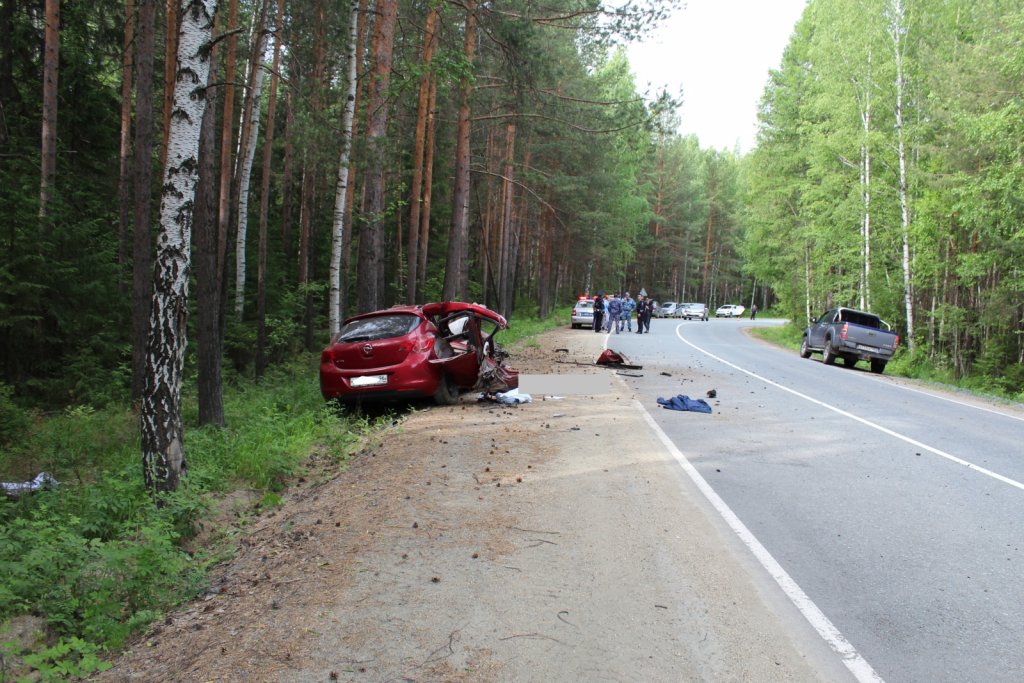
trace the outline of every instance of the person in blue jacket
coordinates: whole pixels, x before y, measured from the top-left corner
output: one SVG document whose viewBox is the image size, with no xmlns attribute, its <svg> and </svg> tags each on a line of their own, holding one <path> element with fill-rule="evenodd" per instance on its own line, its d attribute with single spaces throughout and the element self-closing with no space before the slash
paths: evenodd
<svg viewBox="0 0 1024 683">
<path fill-rule="evenodd" d="M 621 314 L 622 324 L 620 328 L 624 326 L 627 332 L 632 332 L 632 314 L 636 307 L 636 302 L 631 297 L 629 292 L 626 292 L 622 304 L 622 312 Z"/>
<path fill-rule="evenodd" d="M 616 292 L 607 302 L 606 313 L 607 322 L 606 326 L 609 332 L 614 331 L 617 335 L 621 329 L 621 319 L 623 303 Z"/>
</svg>

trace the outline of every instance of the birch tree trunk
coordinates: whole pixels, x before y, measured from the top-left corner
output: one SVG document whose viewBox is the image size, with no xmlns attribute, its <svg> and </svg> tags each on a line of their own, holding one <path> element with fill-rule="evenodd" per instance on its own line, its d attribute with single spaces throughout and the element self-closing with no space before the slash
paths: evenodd
<svg viewBox="0 0 1024 683">
<path fill-rule="evenodd" d="M 264 143 L 261 180 L 260 213 L 258 232 L 257 301 L 257 344 L 255 362 L 255 377 L 261 380 L 267 367 L 266 354 L 267 339 L 266 322 L 266 282 L 270 184 L 277 103 L 284 9 L 284 0 L 277 0 L 277 18 L 270 87 L 268 101 L 267 126 Z"/>
<path fill-rule="evenodd" d="M 217 0 L 182 0 L 183 16 L 178 48 L 177 69 L 166 166 L 164 170 L 153 300 L 141 415 L 141 439 L 144 482 L 153 495 L 176 490 L 186 469 L 181 410 L 181 388 L 185 351 L 193 203 L 198 175 L 198 154 L 201 124 L 206 104 L 205 91 L 209 76 L 208 52 Z"/>
<path fill-rule="evenodd" d="M 902 256 L 905 313 L 907 321 L 906 339 L 909 351 L 914 352 L 914 318 L 909 236 L 910 218 L 905 138 L 903 100 L 906 85 L 904 60 L 909 29 L 907 25 L 906 9 L 902 0 L 890 0 L 887 12 L 889 35 L 892 41 L 894 60 L 896 71 L 895 93 L 896 97 L 895 112 L 899 170 L 899 192 L 901 212 Z"/>
<path fill-rule="evenodd" d="M 461 101 L 458 113 L 452 224 L 449 238 L 443 296 L 447 300 L 461 300 L 466 298 L 468 287 L 468 240 L 470 177 L 471 98 L 473 90 L 472 78 L 464 75 L 461 86 Z M 464 53 L 467 67 L 472 68 L 474 62 L 476 34 L 475 0 L 467 0 L 464 42 Z"/>
<path fill-rule="evenodd" d="M 348 88 L 342 116 L 341 131 L 342 138 L 332 231 L 332 247 L 330 267 L 330 288 L 329 311 L 330 333 L 332 338 L 341 328 L 341 300 L 342 274 L 341 270 L 344 241 L 345 216 L 347 209 L 348 190 L 352 141 L 352 124 L 354 119 L 356 96 L 358 85 L 357 77 L 358 55 L 357 51 L 359 32 L 359 0 L 351 0 L 349 41 L 347 54 L 348 64 Z"/>
<path fill-rule="evenodd" d="M 261 93 L 264 74 L 263 60 L 270 34 L 269 25 L 273 22 L 274 3 L 270 0 L 263 0 L 257 28 L 257 34 L 251 56 L 249 85 L 243 109 L 243 119 L 240 129 L 240 142 L 235 175 L 238 194 L 236 206 L 237 223 L 235 256 L 236 262 L 234 311 L 237 319 L 242 320 L 244 306 L 246 271 L 246 250 L 248 215 L 248 203 L 251 174 L 259 134 Z"/>
</svg>

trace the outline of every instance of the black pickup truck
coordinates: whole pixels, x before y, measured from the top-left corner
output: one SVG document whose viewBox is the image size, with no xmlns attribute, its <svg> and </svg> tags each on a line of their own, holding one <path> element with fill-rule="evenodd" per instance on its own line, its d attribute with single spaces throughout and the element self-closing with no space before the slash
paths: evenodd
<svg viewBox="0 0 1024 683">
<path fill-rule="evenodd" d="M 899 337 L 888 324 L 874 314 L 849 308 L 840 307 L 829 310 L 807 327 L 803 335 L 800 351 L 801 358 L 809 358 L 812 352 L 822 352 L 824 364 L 834 364 L 837 358 L 842 358 L 845 365 L 852 366 L 859 360 L 869 361 L 872 372 L 881 374 L 897 348 Z"/>
</svg>

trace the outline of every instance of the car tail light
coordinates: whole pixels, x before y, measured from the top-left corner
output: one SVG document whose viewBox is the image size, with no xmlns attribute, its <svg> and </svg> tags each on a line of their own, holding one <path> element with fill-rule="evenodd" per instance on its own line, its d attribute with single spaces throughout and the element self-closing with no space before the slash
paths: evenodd
<svg viewBox="0 0 1024 683">
<path fill-rule="evenodd" d="M 845 342 L 846 338 L 848 330 L 848 323 L 844 323 L 841 329 L 840 334 L 840 338 Z"/>
<path fill-rule="evenodd" d="M 893 347 L 894 349 L 898 346 L 900 339 L 899 335 L 895 335 L 895 340 L 893 344 Z"/>
<path fill-rule="evenodd" d="M 411 352 L 418 353 L 422 353 L 430 351 L 433 346 L 436 339 L 435 337 L 431 337 L 418 343 L 410 342 L 403 343 L 399 347 L 399 351 L 405 353 Z"/>
</svg>

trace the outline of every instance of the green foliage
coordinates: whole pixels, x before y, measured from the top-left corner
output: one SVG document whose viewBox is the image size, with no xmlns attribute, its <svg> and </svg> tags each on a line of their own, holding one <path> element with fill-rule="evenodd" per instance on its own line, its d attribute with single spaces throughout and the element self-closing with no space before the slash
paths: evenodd
<svg viewBox="0 0 1024 683">
<path fill-rule="evenodd" d="M 185 429 L 189 469 L 182 486 L 155 505 L 142 484 L 137 427 L 131 411 L 78 407 L 40 421 L 34 429 L 27 429 L 17 451 L 0 451 L 0 477 L 7 481 L 9 472 L 45 467 L 61 482 L 54 490 L 38 492 L 15 501 L 0 497 L 0 623 L 27 612 L 44 616 L 53 645 L 24 657 L 46 681 L 95 672 L 98 652 L 118 648 L 168 609 L 203 589 L 206 564 L 225 553 L 218 547 L 189 552 L 183 545 L 208 518 L 217 495 L 238 488 L 264 490 L 264 506 L 278 503 L 290 477 L 298 475 L 313 452 L 321 462 L 341 467 L 367 429 L 377 428 L 375 423 L 340 418 L 325 406 L 315 381 L 316 358 L 310 355 L 270 370 L 261 383 L 242 382 L 226 392 L 225 409 L 230 428 Z"/>
<path fill-rule="evenodd" d="M 91 674 L 107 670 L 113 666 L 99 657 L 101 649 L 80 638 L 73 637 L 68 639 L 61 639 L 53 646 L 25 656 L 24 661 L 38 672 L 40 679 L 45 682 L 58 682 L 78 678 L 83 678 Z"/>
<path fill-rule="evenodd" d="M 8 447 L 12 442 L 20 439 L 27 431 L 31 423 L 31 417 L 29 413 L 15 403 L 13 396 L 14 392 L 13 387 L 0 382 L 0 448 Z"/>
</svg>

